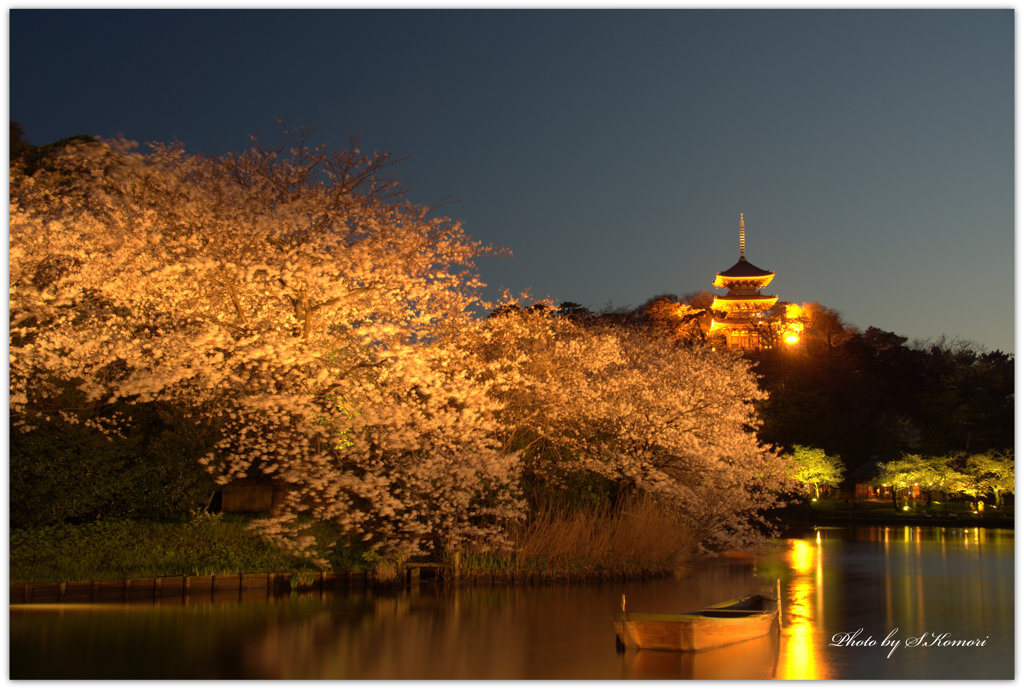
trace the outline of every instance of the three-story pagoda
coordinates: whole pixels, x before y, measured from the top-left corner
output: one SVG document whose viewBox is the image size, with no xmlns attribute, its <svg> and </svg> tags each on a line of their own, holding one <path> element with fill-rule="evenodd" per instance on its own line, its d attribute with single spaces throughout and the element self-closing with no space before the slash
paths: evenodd
<svg viewBox="0 0 1024 690">
<path fill-rule="evenodd" d="M 743 214 L 740 213 L 740 260 L 728 269 L 717 274 L 713 283 L 714 287 L 727 289 L 726 295 L 715 295 L 711 308 L 715 316 L 709 333 L 713 337 L 724 337 L 728 348 L 758 349 L 769 344 L 763 341 L 762 334 L 765 314 L 778 300 L 778 296 L 761 294 L 761 290 L 771 282 L 775 274 L 757 267 L 745 259 L 745 234 Z"/>
</svg>

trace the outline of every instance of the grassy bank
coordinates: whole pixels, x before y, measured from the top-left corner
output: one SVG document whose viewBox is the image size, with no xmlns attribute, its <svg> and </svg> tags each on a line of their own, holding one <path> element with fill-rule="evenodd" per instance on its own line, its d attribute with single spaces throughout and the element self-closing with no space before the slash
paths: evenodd
<svg viewBox="0 0 1024 690">
<path fill-rule="evenodd" d="M 249 519 L 236 516 L 201 516 L 187 523 L 152 523 L 121 520 L 11 530 L 10 555 L 10 580 L 17 582 L 45 582 L 267 572 L 287 572 L 319 570 L 312 562 L 282 554 L 248 528 Z M 637 501 L 619 509 L 589 507 L 559 508 L 549 505 L 535 512 L 534 519 L 512 532 L 513 550 L 501 553 L 470 549 L 446 555 L 445 561 L 458 564 L 459 574 L 467 577 L 497 575 L 508 580 L 634 578 L 673 572 L 694 549 L 690 534 L 650 501 Z M 330 567 L 335 570 L 370 569 L 381 582 L 399 578 L 400 564 L 351 552 L 333 554 Z"/>
<path fill-rule="evenodd" d="M 152 523 L 123 520 L 109 520 L 79 525 L 62 525 L 11 530 L 10 551 L 10 580 L 22 582 L 52 582 L 73 580 L 134 578 L 185 575 L 189 576 L 247 572 L 281 572 L 316 569 L 308 561 L 284 555 L 247 528 L 248 520 L 229 517 L 205 516 L 186 523 Z"/>
</svg>

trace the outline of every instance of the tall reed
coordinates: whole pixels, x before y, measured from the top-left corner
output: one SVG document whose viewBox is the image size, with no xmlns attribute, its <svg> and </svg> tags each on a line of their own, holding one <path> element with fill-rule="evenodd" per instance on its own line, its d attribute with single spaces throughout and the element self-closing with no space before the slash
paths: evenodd
<svg viewBox="0 0 1024 690">
<path fill-rule="evenodd" d="M 632 498 L 614 507 L 586 505 L 563 506 L 548 500 L 534 510 L 530 520 L 512 531 L 513 549 L 504 553 L 486 552 L 470 549 L 459 555 L 460 576 L 498 575 L 515 580 L 537 577 L 541 579 L 607 579 L 623 577 L 638 577 L 671 572 L 696 551 L 693 535 L 672 514 L 661 507 L 651 497 Z"/>
</svg>

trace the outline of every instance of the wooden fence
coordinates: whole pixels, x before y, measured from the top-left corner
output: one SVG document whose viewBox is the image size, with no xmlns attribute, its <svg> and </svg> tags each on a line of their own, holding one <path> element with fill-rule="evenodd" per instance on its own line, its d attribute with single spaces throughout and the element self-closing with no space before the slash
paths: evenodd
<svg viewBox="0 0 1024 690">
<path fill-rule="evenodd" d="M 69 581 L 57 583 L 11 583 L 9 604 L 13 605 L 55 603 L 113 603 L 209 600 L 213 601 L 244 600 L 286 594 L 292 591 L 301 592 L 366 588 L 379 584 L 412 586 L 424 581 L 440 580 L 449 566 L 437 563 L 409 563 L 404 566 L 403 576 L 399 582 L 378 582 L 371 571 L 320 571 L 293 573 L 224 574 L 214 575 Z"/>
</svg>

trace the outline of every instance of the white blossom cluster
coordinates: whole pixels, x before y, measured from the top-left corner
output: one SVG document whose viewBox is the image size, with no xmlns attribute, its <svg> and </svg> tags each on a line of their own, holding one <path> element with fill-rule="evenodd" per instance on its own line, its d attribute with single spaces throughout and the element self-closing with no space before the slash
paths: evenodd
<svg viewBox="0 0 1024 690">
<path fill-rule="evenodd" d="M 509 312 L 486 323 L 487 355 L 498 371 L 496 391 L 505 404 L 499 416 L 504 448 L 519 450 L 527 473 L 552 479 L 584 470 L 656 497 L 675 512 L 705 546 L 727 546 L 751 542 L 768 526 L 760 513 L 779 506 L 778 493 L 789 486 L 786 466 L 773 450 L 760 445 L 756 438 L 757 419 L 754 404 L 765 397 L 744 360 L 734 352 L 716 352 L 705 346 L 683 346 L 653 331 L 552 317 L 552 313 L 535 309 Z"/>
</svg>

